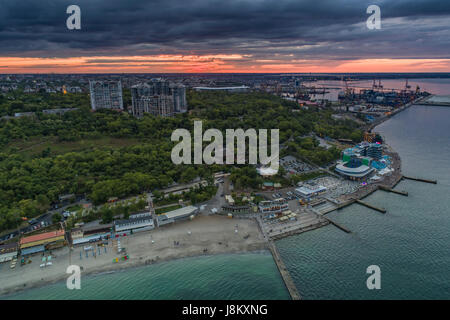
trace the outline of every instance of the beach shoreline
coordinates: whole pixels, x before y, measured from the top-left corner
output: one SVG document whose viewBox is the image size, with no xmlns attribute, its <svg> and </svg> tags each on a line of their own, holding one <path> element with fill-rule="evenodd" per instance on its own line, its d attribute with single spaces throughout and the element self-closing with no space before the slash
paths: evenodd
<svg viewBox="0 0 450 320">
<path fill-rule="evenodd" d="M 39 268 L 39 255 L 34 256 L 31 264 L 23 266 L 18 265 L 15 269 L 2 270 L 0 274 L 0 300 L 17 292 L 50 285 L 65 280 L 70 276 L 66 272 L 66 268 L 70 265 L 79 265 L 82 269 L 82 276 L 121 271 L 142 266 L 192 257 L 255 252 L 268 250 L 268 243 L 260 231 L 255 219 L 241 219 L 237 220 L 219 216 L 198 216 L 194 220 L 180 222 L 150 231 L 136 234 L 121 239 L 122 247 L 126 247 L 129 260 L 112 263 L 113 259 L 120 256 L 115 249 L 117 244 L 111 241 L 107 248 L 108 252 L 100 255 L 86 257 L 82 247 L 77 247 L 70 251 L 68 247 L 53 251 L 54 256 L 53 265 L 49 267 Z"/>
<path fill-rule="evenodd" d="M 201 215 L 190 221 L 185 221 L 176 223 L 146 232 L 135 234 L 122 239 L 122 246 L 126 246 L 129 260 L 113 263 L 112 259 L 120 256 L 117 252 L 117 240 L 111 241 L 107 248 L 109 253 L 86 259 L 82 246 L 73 249 L 65 248 L 54 251 L 56 259 L 52 261 L 54 265 L 48 268 L 40 269 L 37 262 L 24 266 L 18 266 L 14 269 L 0 272 L 0 299 L 4 298 L 18 292 L 49 285 L 62 281 L 70 275 L 65 272 L 68 266 L 73 264 L 82 266 L 82 276 L 122 271 L 147 265 L 192 257 L 207 256 L 222 254 L 233 254 L 263 251 L 270 252 L 268 242 L 255 219 L 230 219 L 225 216 L 217 215 L 205 216 Z M 362 199 L 378 190 L 381 185 L 393 188 L 402 180 L 400 156 L 386 143 L 387 153 L 393 161 L 394 172 L 380 181 L 359 189 L 356 192 L 340 197 L 342 206 L 351 205 L 356 200 Z M 402 107 L 397 114 L 418 102 L 414 101 Z M 392 117 L 386 117 L 375 126 L 377 126 Z M 25 271 L 23 276 L 17 275 L 21 270 Z M 33 260 L 37 261 L 40 256 L 34 256 Z M 236 225 L 239 232 L 235 233 Z M 182 245 L 175 245 L 177 241 Z M 249 235 L 248 239 L 243 237 Z"/>
</svg>

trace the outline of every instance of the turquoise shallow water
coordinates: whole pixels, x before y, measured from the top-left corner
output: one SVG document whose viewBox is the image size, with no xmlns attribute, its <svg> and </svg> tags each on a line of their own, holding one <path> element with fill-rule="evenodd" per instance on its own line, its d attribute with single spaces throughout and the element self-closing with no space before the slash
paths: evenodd
<svg viewBox="0 0 450 320">
<path fill-rule="evenodd" d="M 270 253 L 257 253 L 232 254 L 181 259 L 127 270 L 113 273 L 93 275 L 82 277 L 81 284 L 81 290 L 68 290 L 64 282 L 57 283 L 43 287 L 29 290 L 5 297 L 9 299 L 195 299 L 289 299 L 289 295 Z"/>
<path fill-rule="evenodd" d="M 336 212 L 330 213 L 330 217 L 352 230 L 354 234 L 347 234 L 331 226 L 278 241 L 277 246 L 301 294 L 307 299 L 450 299 L 450 108 L 437 107 L 413 106 L 376 128 L 399 153 L 402 158 L 403 171 L 405 175 L 415 176 L 439 180 L 437 185 L 404 180 L 395 189 L 409 191 L 409 197 L 379 191 L 366 198 L 367 202 L 388 209 L 385 215 L 358 205 L 354 205 Z M 381 267 L 381 290 L 368 290 L 366 286 L 366 268 L 373 264 Z"/>
</svg>

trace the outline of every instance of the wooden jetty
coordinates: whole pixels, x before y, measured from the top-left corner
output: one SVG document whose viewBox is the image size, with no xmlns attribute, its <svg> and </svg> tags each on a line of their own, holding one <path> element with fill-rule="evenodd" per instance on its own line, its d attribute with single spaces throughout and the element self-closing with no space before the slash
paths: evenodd
<svg viewBox="0 0 450 320">
<path fill-rule="evenodd" d="M 379 188 L 381 190 L 394 193 L 405 196 L 408 196 L 408 192 L 404 191 L 401 191 L 395 190 L 386 186 L 380 185 Z"/>
<path fill-rule="evenodd" d="M 280 256 L 276 247 L 272 241 L 270 241 L 269 244 L 269 249 L 271 252 L 275 262 L 281 275 L 286 287 L 287 288 L 292 299 L 293 300 L 301 300 L 301 297 L 296 287 L 290 274 Z"/>
<path fill-rule="evenodd" d="M 369 208 L 380 212 L 384 214 L 386 213 L 386 209 L 382 208 L 379 208 L 372 205 L 368 203 L 361 200 L 356 200 L 356 203 L 358 203 Z"/>
<path fill-rule="evenodd" d="M 345 227 L 330 219 L 331 218 L 324 217 L 327 221 L 343 231 L 347 233 L 351 233 L 351 231 Z"/>
<path fill-rule="evenodd" d="M 420 178 L 407 176 L 403 175 L 402 178 L 405 179 L 417 181 L 422 182 L 434 184 L 437 184 L 437 181 L 435 180 L 431 180 Z"/>
</svg>

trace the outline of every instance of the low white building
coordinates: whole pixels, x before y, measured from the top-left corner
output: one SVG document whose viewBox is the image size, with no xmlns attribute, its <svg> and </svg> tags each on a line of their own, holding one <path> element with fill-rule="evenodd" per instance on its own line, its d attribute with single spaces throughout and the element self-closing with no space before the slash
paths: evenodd
<svg viewBox="0 0 450 320">
<path fill-rule="evenodd" d="M 295 188 L 295 193 L 301 197 L 304 198 L 310 198 L 319 195 L 324 194 L 327 190 L 327 188 L 323 186 L 311 187 L 311 188 L 304 186 L 301 187 L 296 189 Z"/>
<path fill-rule="evenodd" d="M 187 206 L 181 208 L 158 215 L 158 225 L 160 226 L 165 224 L 172 223 L 176 221 L 190 218 L 191 215 L 195 215 L 198 211 L 199 210 L 197 207 L 193 206 Z"/>
<path fill-rule="evenodd" d="M 225 199 L 228 203 L 230 205 L 234 205 L 235 203 L 235 202 L 232 196 L 230 195 L 225 195 Z"/>
<path fill-rule="evenodd" d="M 165 213 L 165 214 L 169 219 L 180 220 L 178 219 L 188 218 L 192 215 L 197 213 L 198 212 L 198 208 L 194 206 L 187 206 Z"/>
<path fill-rule="evenodd" d="M 114 228 L 116 233 L 127 232 L 131 232 L 132 231 L 133 233 L 138 232 L 150 230 L 154 228 L 154 224 L 153 219 L 149 216 L 142 216 L 144 217 L 133 218 L 121 220 L 118 220 L 114 221 Z"/>
</svg>

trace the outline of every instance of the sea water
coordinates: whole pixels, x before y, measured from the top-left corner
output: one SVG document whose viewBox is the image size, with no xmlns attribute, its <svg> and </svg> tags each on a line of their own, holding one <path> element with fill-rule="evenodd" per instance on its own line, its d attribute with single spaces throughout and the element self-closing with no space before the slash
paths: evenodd
<svg viewBox="0 0 450 320">
<path fill-rule="evenodd" d="M 277 241 L 277 246 L 290 272 L 299 291 L 305 299 L 450 299 L 450 107 L 411 106 L 374 129 L 381 133 L 402 158 L 402 172 L 406 175 L 438 180 L 437 185 L 407 180 L 400 182 L 395 189 L 408 191 L 408 197 L 382 191 L 378 191 L 365 199 L 368 203 L 387 209 L 386 215 L 356 204 L 329 214 L 329 217 L 342 224 L 353 232 L 348 234 L 330 225 L 317 230 Z M 371 290 L 367 288 L 366 281 L 369 276 L 366 272 L 369 265 L 378 265 L 381 270 L 381 290 Z"/>
<path fill-rule="evenodd" d="M 276 244 L 303 298 L 308 299 L 450 299 L 450 107 L 412 106 L 375 128 L 400 155 L 402 159 L 403 174 L 439 180 L 437 185 L 404 180 L 395 189 L 408 191 L 409 197 L 379 191 L 366 198 L 367 202 L 388 209 L 385 215 L 356 204 L 328 215 L 352 231 L 349 235 L 330 225 L 320 229 L 279 240 Z M 182 259 L 108 274 L 82 276 L 82 290 L 68 290 L 63 282 L 25 291 L 5 297 L 11 299 L 290 299 L 270 252 L 260 253 L 232 254 Z M 366 270 L 369 265 L 378 265 L 381 269 L 381 290 L 369 290 L 366 285 L 367 275 Z M 438 94 L 450 94 L 450 90 L 439 86 Z"/>
<path fill-rule="evenodd" d="M 256 253 L 224 254 L 181 259 L 128 269 L 116 272 L 82 276 L 80 290 L 68 290 L 64 281 L 42 287 L 31 289 L 4 297 L 8 299 L 194 299 L 289 299 L 289 294 L 285 286 L 269 251 Z"/>
</svg>

